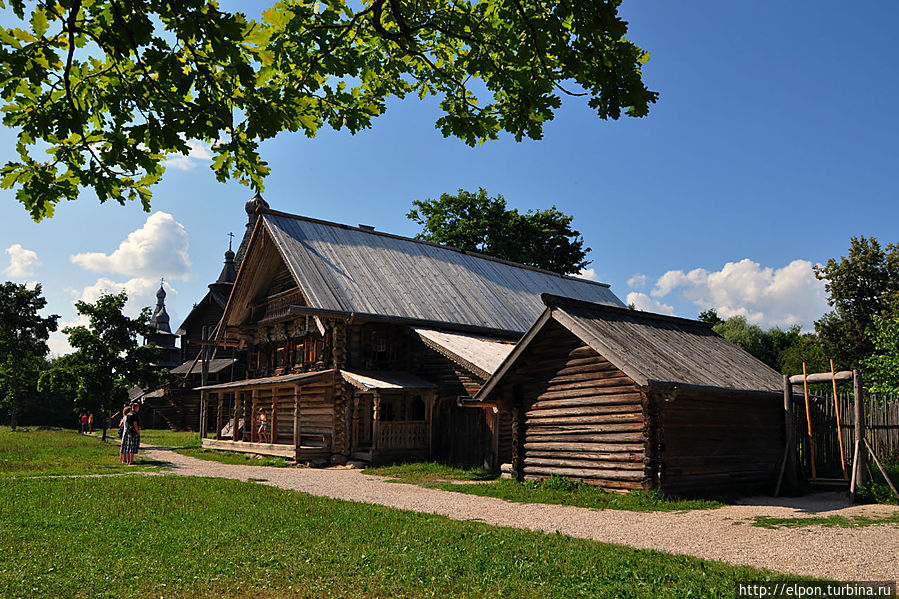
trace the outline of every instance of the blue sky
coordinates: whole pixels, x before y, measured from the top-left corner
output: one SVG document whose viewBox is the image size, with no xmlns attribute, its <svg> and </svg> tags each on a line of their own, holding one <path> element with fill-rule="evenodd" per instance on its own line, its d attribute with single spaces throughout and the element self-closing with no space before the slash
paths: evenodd
<svg viewBox="0 0 899 599">
<path fill-rule="evenodd" d="M 323 131 L 315 140 L 287 133 L 265 144 L 263 151 L 273 170 L 263 195 L 275 209 L 412 236 L 417 227 L 404 217 L 412 202 L 462 188 L 504 195 L 509 205 L 524 210 L 555 205 L 571 215 L 592 251 L 591 275 L 611 285 L 616 294 L 644 308 L 691 317 L 713 306 L 725 315 L 742 314 L 764 326 L 799 324 L 808 327 L 826 308 L 823 289 L 811 274 L 811 265 L 846 253 L 851 235 L 875 236 L 883 242 L 899 242 L 899 116 L 899 48 L 895 36 L 899 7 L 895 2 L 683 2 L 625 1 L 621 11 L 630 24 L 629 38 L 651 52 L 644 81 L 662 95 L 647 118 L 602 122 L 577 98 L 568 98 L 540 141 L 515 142 L 507 136 L 474 149 L 435 130 L 436 101 L 394 102 L 371 130 L 355 135 Z M 135 205 L 99 204 L 91 193 L 59 207 L 53 219 L 35 225 L 9 190 L 0 190 L 0 268 L 8 279 L 42 282 L 52 311 L 73 322 L 75 298 L 93 299 L 100 290 L 127 287 L 134 295 L 133 307 L 152 304 L 160 275 L 172 284 L 167 304 L 174 324 L 180 323 L 220 270 L 229 230 L 239 237 L 247 220 L 242 205 L 253 193 L 236 183 L 217 184 L 202 154 L 171 167 L 155 190 L 152 217 Z M 12 131 L 0 130 L 0 159 L 11 159 Z M 64 351 L 64 343 L 56 337 L 54 351 Z"/>
</svg>

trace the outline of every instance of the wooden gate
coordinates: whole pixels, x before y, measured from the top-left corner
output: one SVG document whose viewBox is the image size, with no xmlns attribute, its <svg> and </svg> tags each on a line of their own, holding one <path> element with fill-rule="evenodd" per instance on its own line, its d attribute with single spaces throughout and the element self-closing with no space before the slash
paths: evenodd
<svg viewBox="0 0 899 599">
<path fill-rule="evenodd" d="M 817 478 L 843 478 L 837 422 L 837 410 L 839 414 L 843 448 L 848 477 L 851 470 L 855 437 L 854 400 L 851 392 L 840 391 L 835 405 L 832 393 L 810 394 L 809 401 Z M 883 458 L 899 456 L 899 397 L 882 397 L 865 395 L 865 436 L 877 454 Z M 794 396 L 793 409 L 795 437 L 800 466 L 807 477 L 811 478 L 811 452 L 804 398 Z"/>
</svg>

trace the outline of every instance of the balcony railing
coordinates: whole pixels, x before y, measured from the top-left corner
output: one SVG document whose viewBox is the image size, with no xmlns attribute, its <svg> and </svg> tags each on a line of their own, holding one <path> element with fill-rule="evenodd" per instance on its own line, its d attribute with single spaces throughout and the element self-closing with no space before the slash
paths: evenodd
<svg viewBox="0 0 899 599">
<path fill-rule="evenodd" d="M 427 422 L 377 422 L 377 432 L 373 441 L 373 446 L 378 449 L 419 449 L 428 447 L 427 436 Z"/>
</svg>

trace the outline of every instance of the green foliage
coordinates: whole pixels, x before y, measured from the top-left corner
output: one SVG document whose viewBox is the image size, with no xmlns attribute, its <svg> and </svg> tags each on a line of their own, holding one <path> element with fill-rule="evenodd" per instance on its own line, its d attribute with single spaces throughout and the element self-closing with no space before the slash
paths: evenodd
<svg viewBox="0 0 899 599">
<path fill-rule="evenodd" d="M 828 302 L 835 309 L 816 322 L 816 330 L 828 356 L 833 356 L 839 368 L 854 368 L 860 366 L 861 361 L 873 353 L 874 345 L 868 334 L 877 316 L 885 316 L 895 309 L 899 309 L 899 246 L 890 243 L 884 250 L 876 238 L 852 237 L 848 257 L 844 256 L 838 261 L 830 258 L 825 266 L 816 267 L 815 272 L 818 278 L 825 281 L 825 287 L 829 295 Z"/>
<path fill-rule="evenodd" d="M 863 366 L 867 369 L 866 378 L 870 383 L 869 390 L 874 393 L 888 395 L 899 396 L 899 316 L 888 318 L 874 316 L 872 328 L 868 330 L 870 339 L 876 353 L 863 361 Z"/>
<path fill-rule="evenodd" d="M 757 325 L 751 324 L 742 316 L 735 316 L 722 321 L 712 309 L 700 315 L 700 320 L 704 316 L 709 319 L 705 322 L 713 322 L 718 319 L 712 330 L 783 374 L 796 374 L 802 372 L 802 364 L 806 363 L 807 372 L 824 372 L 829 370 L 829 363 L 817 338 L 812 334 L 803 334 L 799 326 L 794 326 L 786 330 L 775 327 L 766 331 Z"/>
<path fill-rule="evenodd" d="M 165 375 L 153 366 L 160 353 L 154 345 L 140 345 L 140 338 L 152 334 L 149 310 L 145 309 L 136 320 L 121 313 L 128 299 L 124 291 L 116 295 L 110 294 L 103 295 L 93 304 L 80 301 L 75 303 L 78 313 L 88 318 L 89 326 L 77 326 L 64 329 L 75 352 L 56 359 L 51 369 L 41 376 L 41 388 L 64 388 L 72 391 L 76 409 L 101 414 L 109 414 L 119 409 L 127 400 L 128 389 L 134 386 L 152 388 L 163 384 Z"/>
<path fill-rule="evenodd" d="M 561 212 L 554 206 L 547 210 L 532 210 L 522 215 L 517 209 L 507 210 L 504 196 L 489 197 L 482 187 L 475 194 L 459 188 L 457 195 L 441 194 L 439 199 L 416 200 L 406 217 L 424 227 L 417 238 L 536 267 L 564 274 L 576 274 L 591 262 L 584 259 L 591 248 L 585 248 L 580 233 L 571 227 L 572 217 Z"/>
<path fill-rule="evenodd" d="M 714 326 L 720 324 L 724 322 L 719 316 L 714 308 L 711 308 L 702 312 L 698 316 L 698 320 L 705 323 L 710 324 Z"/>
<path fill-rule="evenodd" d="M 34 395 L 39 375 L 45 363 L 44 359 L 49 350 L 47 344 L 50 333 L 57 329 L 58 314 L 44 317 L 38 313 L 47 305 L 40 283 L 30 290 L 26 285 L 7 281 L 0 285 L 0 409 L 8 411 L 12 428 L 15 430 L 23 396 Z"/>
<path fill-rule="evenodd" d="M 220 9 L 214 0 L 75 0 L 28 3 L 18 0 L 2 4 L 8 26 L 0 30 L 0 83 L 4 124 L 17 130 L 17 158 L 0 168 L 0 186 L 17 189 L 17 197 L 36 221 L 52 215 L 56 202 L 75 199 L 85 187 L 92 189 L 102 202 L 137 200 L 149 211 L 152 185 L 161 179 L 167 154 L 189 152 L 189 142 L 212 143 L 212 168 L 221 182 L 233 177 L 260 191 L 269 168 L 257 152 L 260 142 L 286 130 L 313 136 L 322 126 L 356 132 L 368 128 L 392 98 L 438 96 L 442 114 L 435 124 L 445 136 L 457 136 L 470 146 L 496 138 L 501 131 L 538 140 L 565 96 L 582 96 L 601 119 L 645 116 L 657 97 L 640 79 L 649 54 L 625 38 L 627 25 L 616 12 L 621 0 L 587 2 L 474 0 L 470 2 L 381 0 L 355 1 L 279 0 L 256 21 Z"/>
<path fill-rule="evenodd" d="M 886 516 L 837 516 L 782 517 L 756 516 L 753 522 L 753 526 L 770 529 L 787 528 L 802 528 L 812 526 L 817 526 L 843 528 L 859 528 L 876 525 L 899 525 L 899 512 Z"/>
</svg>

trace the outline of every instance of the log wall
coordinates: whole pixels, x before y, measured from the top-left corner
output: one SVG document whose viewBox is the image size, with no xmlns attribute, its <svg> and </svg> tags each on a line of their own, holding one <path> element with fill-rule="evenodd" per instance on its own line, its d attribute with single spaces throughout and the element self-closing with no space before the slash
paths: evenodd
<svg viewBox="0 0 899 599">
<path fill-rule="evenodd" d="M 520 423 L 517 435 L 523 438 L 511 440 L 510 451 L 518 444 L 518 460 L 512 467 L 522 479 L 540 479 L 554 475 L 578 479 L 614 491 L 649 488 L 649 469 L 646 458 L 649 435 L 646 425 L 644 396 L 632 380 L 572 334 L 556 323 L 550 323 L 531 344 L 516 368 L 515 406 Z"/>
<path fill-rule="evenodd" d="M 783 453 L 784 433 L 782 400 L 778 398 L 696 396 L 678 396 L 671 402 L 661 397 L 653 398 L 659 409 L 659 441 L 661 449 L 661 490 L 673 494 L 691 494 L 761 488 L 773 483 Z"/>
</svg>

